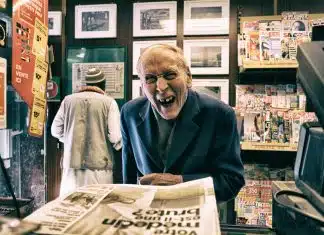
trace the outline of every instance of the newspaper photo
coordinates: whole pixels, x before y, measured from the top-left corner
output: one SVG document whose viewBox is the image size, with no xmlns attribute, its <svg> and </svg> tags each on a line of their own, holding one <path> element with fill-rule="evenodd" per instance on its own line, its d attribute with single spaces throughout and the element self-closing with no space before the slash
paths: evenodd
<svg viewBox="0 0 324 235">
<path fill-rule="evenodd" d="M 123 62 L 109 62 L 105 63 L 72 63 L 72 93 L 77 92 L 85 83 L 84 79 L 87 71 L 91 68 L 97 68 L 101 70 L 104 74 L 106 79 L 106 83 L 105 92 L 109 95 L 116 99 L 123 99 L 125 95 L 124 92 L 124 70 L 125 70 Z"/>
<path fill-rule="evenodd" d="M 214 191 L 212 177 L 202 179 L 171 186 L 116 185 L 112 184 L 106 185 L 93 185 L 82 187 L 72 193 L 47 204 L 24 219 L 26 221 L 40 223 L 41 227 L 35 234 L 78 234 L 97 235 L 101 234 L 106 235 L 111 234 L 120 235 L 175 234 L 191 235 L 202 234 L 221 235 L 220 230 L 219 219 Z"/>
</svg>

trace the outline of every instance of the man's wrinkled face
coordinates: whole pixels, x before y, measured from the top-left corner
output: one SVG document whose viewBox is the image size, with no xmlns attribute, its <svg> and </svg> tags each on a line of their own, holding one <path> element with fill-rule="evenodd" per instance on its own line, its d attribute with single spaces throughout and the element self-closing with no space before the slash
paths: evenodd
<svg viewBox="0 0 324 235">
<path fill-rule="evenodd" d="M 191 84 L 191 77 L 186 72 L 185 68 L 179 61 L 179 57 L 177 57 L 175 52 L 163 48 L 155 48 L 145 52 L 142 56 L 142 63 L 140 77 L 143 90 L 146 97 L 148 98 L 152 105 L 161 116 L 163 118 L 167 120 L 175 119 L 179 114 L 187 98 L 188 92 L 188 88 Z"/>
</svg>

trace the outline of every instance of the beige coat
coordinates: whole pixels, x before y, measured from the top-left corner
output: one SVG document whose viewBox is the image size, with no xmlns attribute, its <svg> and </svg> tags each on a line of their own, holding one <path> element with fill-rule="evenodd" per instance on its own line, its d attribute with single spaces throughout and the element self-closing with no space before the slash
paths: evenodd
<svg viewBox="0 0 324 235">
<path fill-rule="evenodd" d="M 60 107 L 53 121 L 51 128 L 52 135 L 64 143 L 64 155 L 62 163 L 62 168 L 87 169 L 112 169 L 112 148 L 119 150 L 121 147 L 120 114 L 118 106 L 115 100 L 111 97 L 101 94 L 100 89 L 96 93 L 95 89 L 86 89 L 82 92 L 76 93 L 66 96 L 62 102 Z"/>
</svg>

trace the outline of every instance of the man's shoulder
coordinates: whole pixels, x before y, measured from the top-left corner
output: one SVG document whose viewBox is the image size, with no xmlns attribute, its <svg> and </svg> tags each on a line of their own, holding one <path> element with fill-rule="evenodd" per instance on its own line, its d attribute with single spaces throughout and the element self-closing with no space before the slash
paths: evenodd
<svg viewBox="0 0 324 235">
<path fill-rule="evenodd" d="M 134 113 L 138 113 L 138 111 L 142 109 L 143 106 L 147 104 L 148 101 L 146 97 L 142 96 L 131 100 L 126 103 L 122 106 L 122 112 L 128 113 L 129 114 Z"/>
<path fill-rule="evenodd" d="M 219 113 L 220 111 L 224 113 L 233 112 L 234 112 L 233 108 L 229 105 L 220 100 L 206 94 L 200 93 L 195 92 L 198 99 L 197 99 L 200 104 L 201 107 L 203 108 L 217 111 Z"/>
</svg>

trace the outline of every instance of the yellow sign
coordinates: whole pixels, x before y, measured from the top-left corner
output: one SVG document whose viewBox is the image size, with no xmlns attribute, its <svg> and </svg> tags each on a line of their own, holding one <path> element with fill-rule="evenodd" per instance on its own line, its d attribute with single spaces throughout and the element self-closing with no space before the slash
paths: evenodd
<svg viewBox="0 0 324 235">
<path fill-rule="evenodd" d="M 46 111 L 46 99 L 45 99 L 41 97 L 34 96 L 33 104 L 31 114 L 30 112 L 30 117 L 29 130 L 28 130 L 30 135 L 39 137 L 42 136 L 44 127 Z"/>
<path fill-rule="evenodd" d="M 45 60 L 46 52 L 47 48 L 48 32 L 48 28 L 37 18 L 35 18 L 35 26 L 34 31 L 33 46 L 32 51 L 34 55 L 39 56 L 44 60 Z"/>
<path fill-rule="evenodd" d="M 48 64 L 42 60 L 38 57 L 36 57 L 35 68 L 33 76 L 32 93 L 36 96 L 40 97 L 45 98 L 46 87 L 47 77 L 48 68 Z"/>
</svg>

